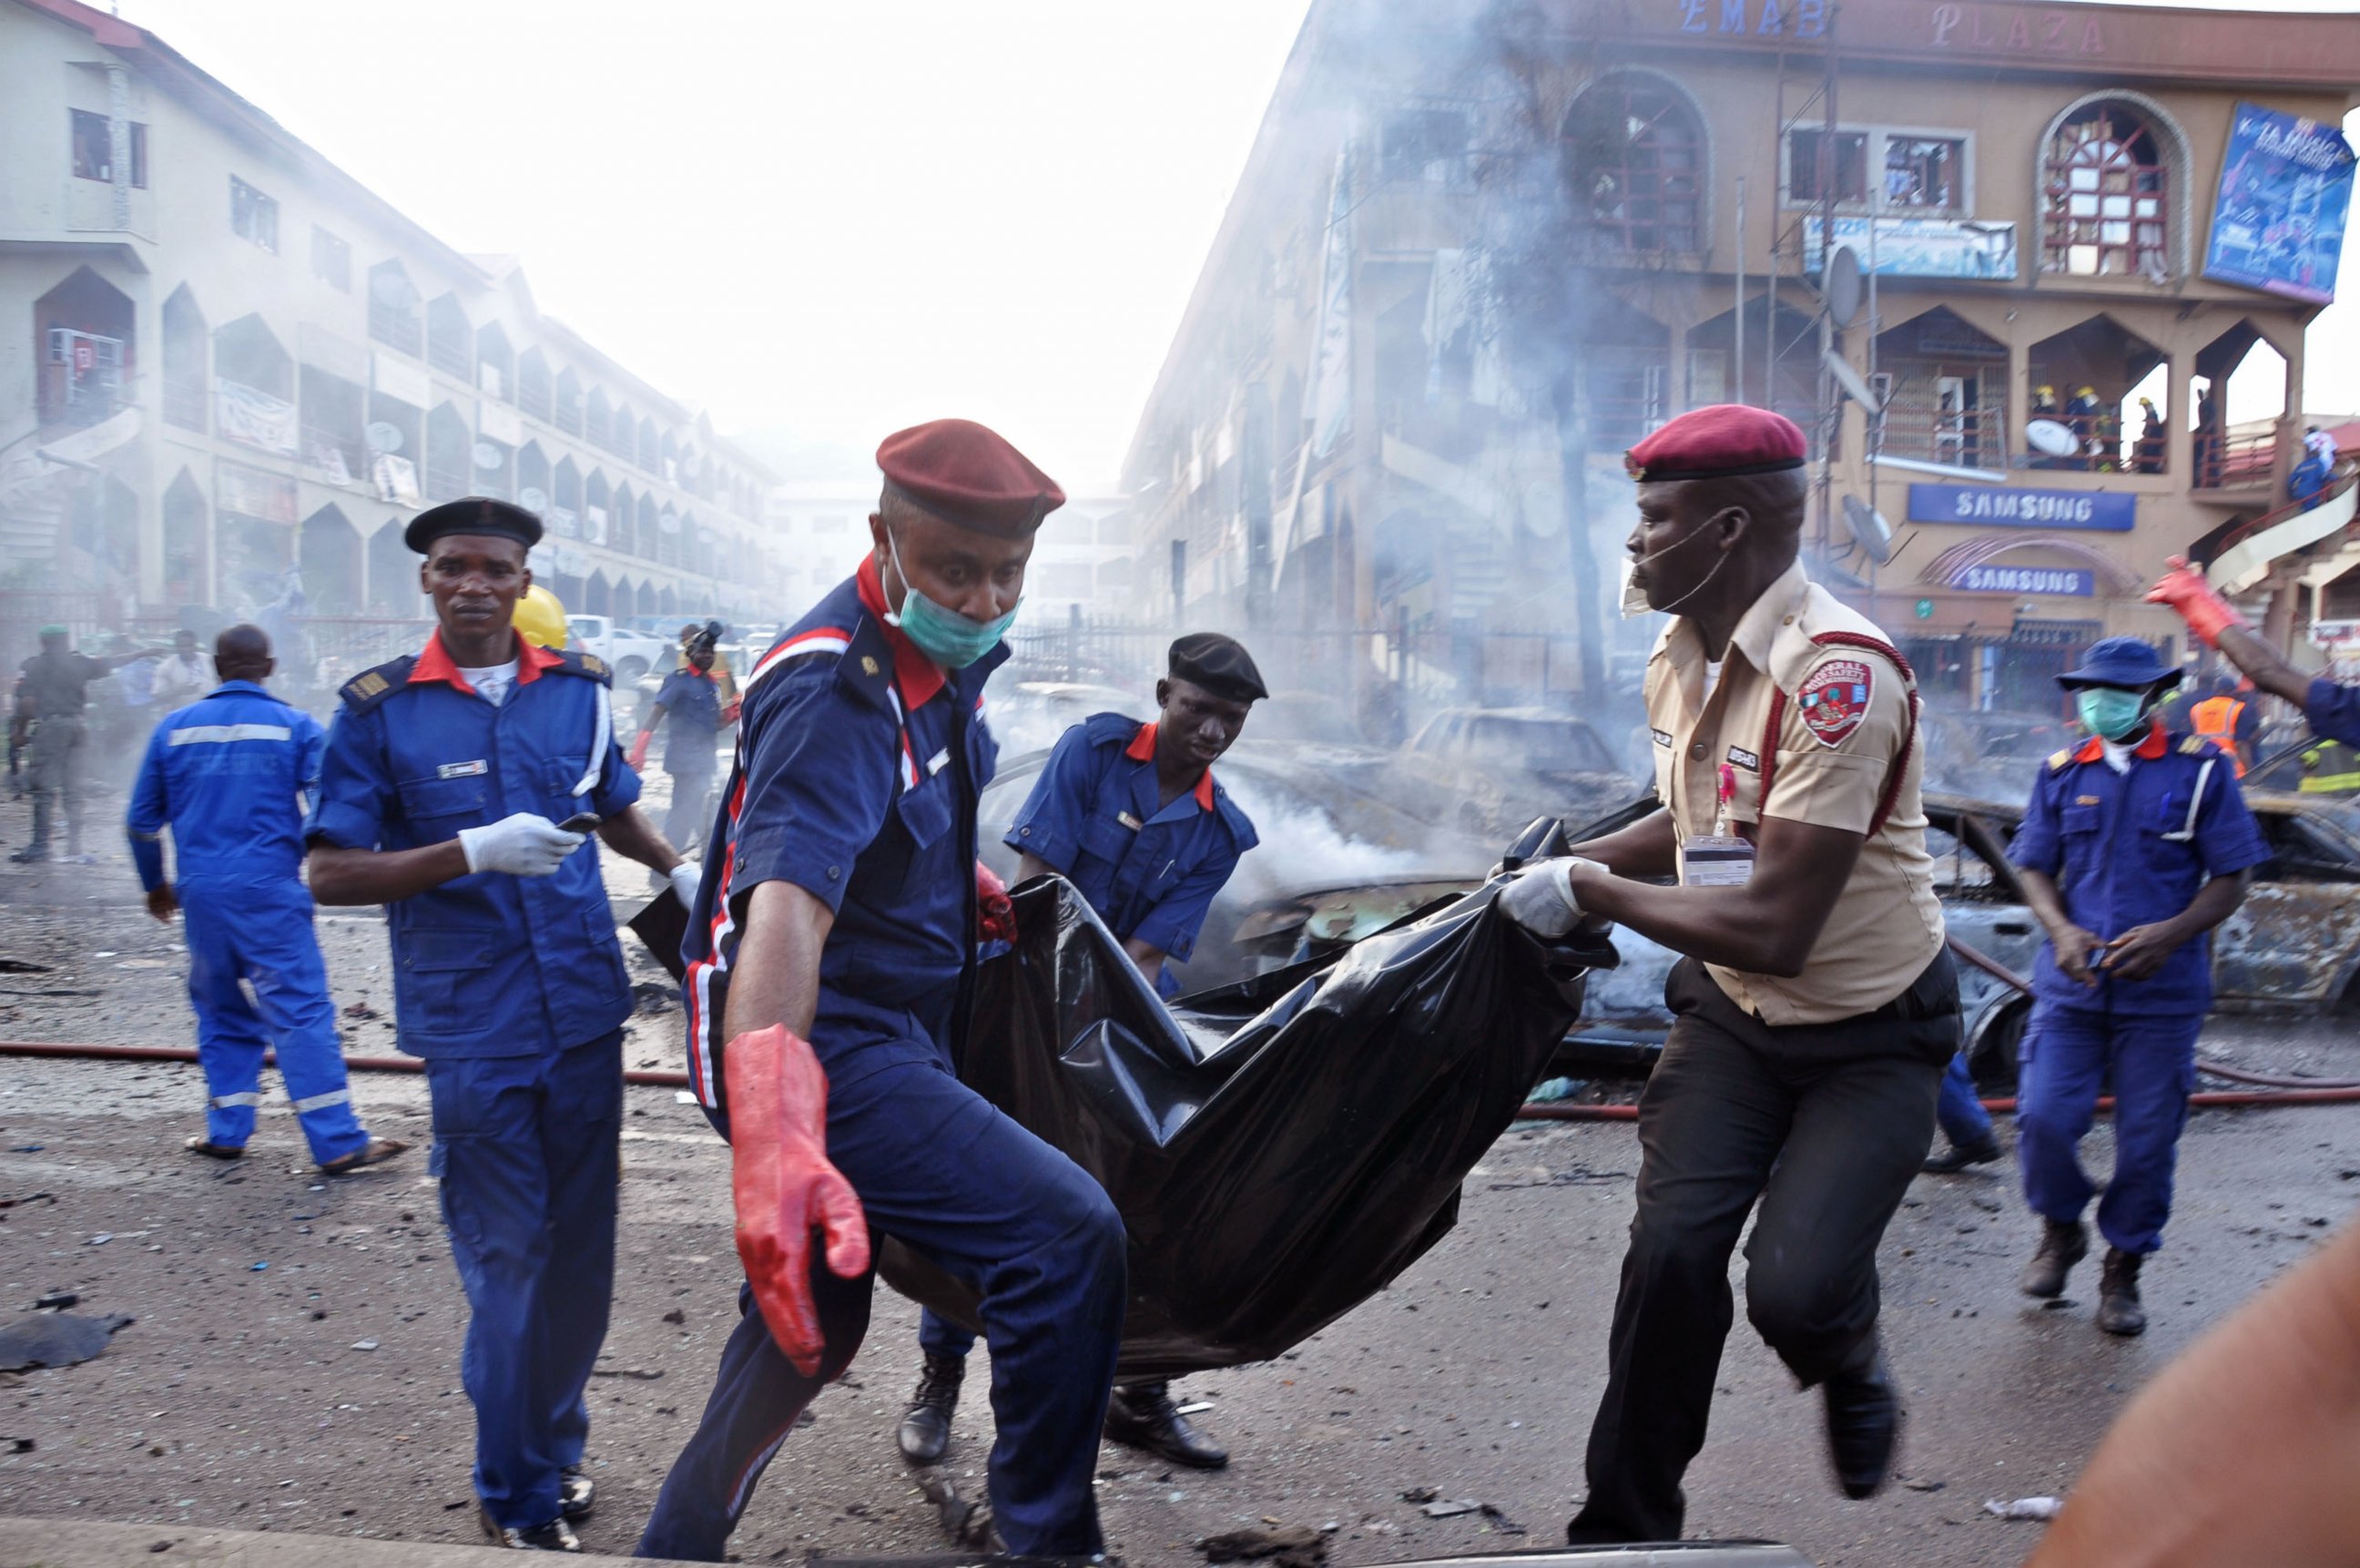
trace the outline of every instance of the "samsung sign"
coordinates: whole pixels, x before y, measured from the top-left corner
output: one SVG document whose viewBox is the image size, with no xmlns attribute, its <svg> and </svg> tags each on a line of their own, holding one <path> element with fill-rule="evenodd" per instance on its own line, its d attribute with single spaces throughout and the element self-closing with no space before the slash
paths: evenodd
<svg viewBox="0 0 2360 1568">
<path fill-rule="evenodd" d="M 2136 497 L 2125 493 L 2077 491 L 1914 483 L 1908 487 L 1907 517 L 1911 521 L 2114 532 L 2130 532 L 2136 525 Z"/>
<path fill-rule="evenodd" d="M 1954 580 L 1953 586 L 1964 591 L 2092 598 L 2095 594 L 2095 576 L 2092 570 L 2030 566 L 1981 565 L 1966 567 Z"/>
</svg>

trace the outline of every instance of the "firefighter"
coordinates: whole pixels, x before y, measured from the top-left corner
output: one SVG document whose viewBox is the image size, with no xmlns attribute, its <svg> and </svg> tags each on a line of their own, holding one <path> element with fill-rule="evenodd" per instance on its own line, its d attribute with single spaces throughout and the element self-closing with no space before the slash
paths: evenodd
<svg viewBox="0 0 2360 1568">
<path fill-rule="evenodd" d="M 33 816 L 31 841 L 8 856 L 13 862 L 26 864 L 49 861 L 53 813 L 60 805 L 65 820 L 68 861 L 89 864 L 82 844 L 85 767 L 91 742 L 84 718 L 88 685 L 135 661 L 161 659 L 164 651 L 153 650 L 95 657 L 71 651 L 67 628 L 54 624 L 42 627 L 38 634 L 40 652 L 24 661 L 20 671 L 22 703 L 32 710 L 29 750 Z"/>
</svg>

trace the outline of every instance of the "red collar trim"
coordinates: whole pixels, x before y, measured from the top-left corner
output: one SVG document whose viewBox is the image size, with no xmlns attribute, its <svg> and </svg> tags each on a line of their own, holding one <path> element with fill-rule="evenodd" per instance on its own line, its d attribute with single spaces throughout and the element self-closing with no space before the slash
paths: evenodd
<svg viewBox="0 0 2360 1568">
<path fill-rule="evenodd" d="M 2169 739 L 2162 723 L 2157 722 L 2151 724 L 2148 735 L 2135 750 L 2133 754 L 2141 760 L 2151 761 L 2162 758 L 2169 751 Z M 2104 741 L 2092 735 L 2075 754 L 2074 762 L 2081 763 L 2101 762 L 2104 755 Z"/>
<path fill-rule="evenodd" d="M 881 585 L 881 578 L 873 554 L 863 558 L 855 577 L 858 600 L 877 620 L 893 652 L 896 679 L 906 709 L 914 709 L 933 698 L 946 684 L 945 674 L 901 630 L 884 620 L 889 608 Z"/>
<path fill-rule="evenodd" d="M 1158 728 L 1156 721 L 1147 721 L 1125 748 L 1124 756 L 1135 762 L 1151 762 L 1154 760 Z M 1214 780 L 1212 772 L 1208 767 L 1200 777 L 1192 793 L 1201 811 L 1210 812 L 1214 807 Z"/>
<path fill-rule="evenodd" d="M 409 685 L 441 681 L 459 691 L 475 695 L 474 688 L 464 680 L 444 646 L 438 628 L 431 635 L 408 678 Z M 515 639 L 519 665 L 518 685 L 529 684 L 537 679 L 541 672 L 563 663 L 559 653 L 529 642 L 519 636 Z"/>
</svg>

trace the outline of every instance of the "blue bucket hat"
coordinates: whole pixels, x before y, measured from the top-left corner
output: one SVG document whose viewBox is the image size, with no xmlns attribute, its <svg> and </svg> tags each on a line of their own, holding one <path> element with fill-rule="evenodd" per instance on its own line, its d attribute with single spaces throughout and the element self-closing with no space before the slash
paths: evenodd
<svg viewBox="0 0 2360 1568">
<path fill-rule="evenodd" d="M 2094 685 L 2140 690 L 2160 684 L 2166 690 L 2180 684 L 2183 671 L 2164 663 L 2153 645 L 2137 637 L 2123 636 L 2102 640 L 2087 650 L 2079 667 L 2056 676 L 2059 685 L 2070 691 Z"/>
</svg>

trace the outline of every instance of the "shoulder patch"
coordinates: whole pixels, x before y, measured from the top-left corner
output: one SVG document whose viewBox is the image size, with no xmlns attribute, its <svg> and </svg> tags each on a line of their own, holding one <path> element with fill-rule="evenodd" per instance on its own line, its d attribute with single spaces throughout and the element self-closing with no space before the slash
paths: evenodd
<svg viewBox="0 0 2360 1568">
<path fill-rule="evenodd" d="M 894 667 L 892 650 L 878 620 L 865 614 L 842 650 L 829 650 L 838 680 L 880 709 L 890 709 L 892 699 Z"/>
<path fill-rule="evenodd" d="M 2048 760 L 2047 765 L 2051 772 L 2061 771 L 2072 762 L 2074 754 L 2073 749 L 2069 748 L 2056 751 Z"/>
<path fill-rule="evenodd" d="M 1807 729 L 1819 742 L 1830 749 L 1839 748 L 1864 721 L 1874 692 L 1875 672 L 1868 662 L 1846 657 L 1824 660 L 1808 674 L 1796 696 L 1799 716 Z"/>
<path fill-rule="evenodd" d="M 405 655 L 363 672 L 346 683 L 340 690 L 340 696 L 348 710 L 364 713 L 383 702 L 391 693 L 406 685 L 416 660 L 414 655 Z"/>
</svg>

